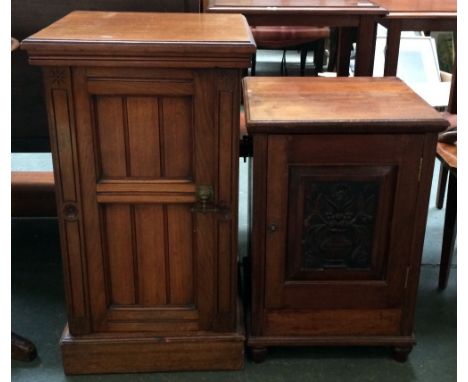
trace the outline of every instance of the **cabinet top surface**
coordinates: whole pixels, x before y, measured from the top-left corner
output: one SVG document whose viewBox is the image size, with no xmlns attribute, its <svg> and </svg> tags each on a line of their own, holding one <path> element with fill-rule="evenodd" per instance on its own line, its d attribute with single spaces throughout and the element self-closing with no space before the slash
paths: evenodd
<svg viewBox="0 0 468 382">
<path fill-rule="evenodd" d="M 371 1 L 365 0 L 207 0 L 205 3 L 205 10 L 209 12 L 239 12 L 247 14 L 250 13 L 289 13 L 294 12 L 309 13 L 360 13 L 364 14 L 369 13 L 385 13 L 384 9 L 377 5 L 375 0 Z"/>
<path fill-rule="evenodd" d="M 352 78 L 258 77 L 246 77 L 244 81 L 244 98 L 247 126 L 250 133 L 269 132 L 297 133 L 308 132 L 324 132 L 322 128 L 358 132 L 388 132 L 405 130 L 410 131 L 439 131 L 447 126 L 447 122 L 430 106 L 400 80 L 394 77 L 374 78 L 356 77 Z"/>
<path fill-rule="evenodd" d="M 426 13 L 432 13 L 457 12 L 457 1 L 455 0 L 385 0 L 373 0 L 378 4 L 386 9 L 391 13 L 393 12 Z"/>
<path fill-rule="evenodd" d="M 134 51 L 140 45 L 142 51 L 167 49 L 183 47 L 184 51 L 196 51 L 201 46 L 215 50 L 220 46 L 252 51 L 256 48 L 247 23 L 242 15 L 201 14 L 191 13 L 159 13 L 113 12 L 75 11 L 26 39 L 22 43 L 24 49 L 29 50 L 40 45 L 54 45 L 58 47 L 62 46 L 69 50 L 74 48 L 77 53 L 85 46 L 99 44 L 104 47 L 112 48 L 126 46 L 131 46 Z"/>
</svg>

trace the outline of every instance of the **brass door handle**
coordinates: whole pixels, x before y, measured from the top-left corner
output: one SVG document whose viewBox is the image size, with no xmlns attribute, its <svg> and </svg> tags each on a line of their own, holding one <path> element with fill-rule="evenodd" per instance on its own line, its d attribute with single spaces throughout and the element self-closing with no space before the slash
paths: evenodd
<svg viewBox="0 0 468 382">
<path fill-rule="evenodd" d="M 220 213 L 229 214 L 230 210 L 226 207 L 218 206 L 213 203 L 214 194 L 213 187 L 205 185 L 197 186 L 196 193 L 197 199 L 197 203 L 191 208 L 191 212 L 201 213 L 205 214 L 206 213 Z"/>
</svg>

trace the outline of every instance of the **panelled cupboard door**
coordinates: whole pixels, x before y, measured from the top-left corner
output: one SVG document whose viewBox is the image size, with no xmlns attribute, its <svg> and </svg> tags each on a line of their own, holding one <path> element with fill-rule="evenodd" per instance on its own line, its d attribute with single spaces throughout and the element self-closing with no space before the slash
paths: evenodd
<svg viewBox="0 0 468 382">
<path fill-rule="evenodd" d="M 423 146 L 421 138 L 416 135 L 367 135 L 357 136 L 343 135 L 284 136 L 278 135 L 268 137 L 267 194 L 265 277 L 265 334 L 295 333 L 299 335 L 386 334 L 399 334 L 402 310 L 402 295 L 406 287 L 411 253 L 412 227 L 418 190 L 416 186 Z M 369 328 L 369 317 L 379 317 Z M 395 222 L 408 222 L 407 226 Z"/>
<path fill-rule="evenodd" d="M 80 180 L 82 228 L 87 274 L 87 291 L 92 332 L 135 331 L 174 333 L 213 329 L 215 315 L 217 283 L 215 276 L 216 257 L 221 245 L 225 244 L 226 272 L 231 273 L 231 238 L 229 209 L 233 196 L 224 197 L 222 184 L 230 184 L 231 162 L 225 161 L 218 165 L 218 139 L 230 144 L 232 131 L 229 124 L 219 135 L 212 115 L 215 96 L 215 73 L 206 71 L 152 69 L 71 68 L 75 109 L 77 160 Z M 199 184 L 214 187 L 214 202 L 225 203 L 226 215 L 198 213 L 191 211 L 197 200 L 196 191 Z M 226 311 L 230 312 L 233 299 L 229 285 L 224 295 Z M 231 108 L 232 98 L 228 98 L 226 107 Z M 217 167 L 229 164 L 225 171 Z M 222 240 L 216 240 L 219 232 Z"/>
</svg>

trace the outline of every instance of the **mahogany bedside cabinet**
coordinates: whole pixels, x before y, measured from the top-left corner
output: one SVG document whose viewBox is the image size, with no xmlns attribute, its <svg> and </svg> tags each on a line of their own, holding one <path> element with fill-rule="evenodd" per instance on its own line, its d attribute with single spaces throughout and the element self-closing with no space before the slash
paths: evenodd
<svg viewBox="0 0 468 382">
<path fill-rule="evenodd" d="M 244 362 L 244 335 L 237 295 L 237 209 L 239 120 L 241 73 L 248 66 L 255 48 L 247 23 L 242 15 L 91 12 L 74 12 L 23 41 L 22 48 L 28 51 L 30 63 L 43 67 L 56 188 L 69 323 L 60 341 L 65 372 L 71 374 L 117 372 L 144 372 L 164 370 L 196 370 L 241 369 Z"/>
<path fill-rule="evenodd" d="M 251 77 L 243 79 L 247 129 L 253 137 L 253 192 L 251 278 L 251 303 L 248 324 L 248 344 L 252 349 L 253 361 L 262 362 L 269 346 L 330 345 L 357 345 L 392 346 L 397 360 L 405 361 L 414 344 L 413 321 L 425 227 L 438 132 L 448 125 L 439 114 L 396 78 L 283 78 Z"/>
</svg>

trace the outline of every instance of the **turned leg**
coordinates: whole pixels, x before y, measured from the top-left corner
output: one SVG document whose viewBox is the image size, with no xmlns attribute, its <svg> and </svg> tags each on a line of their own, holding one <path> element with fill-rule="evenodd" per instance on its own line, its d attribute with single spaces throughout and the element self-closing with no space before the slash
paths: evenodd
<svg viewBox="0 0 468 382">
<path fill-rule="evenodd" d="M 402 362 L 402 363 L 407 361 L 409 353 L 412 351 L 412 346 L 408 346 L 410 347 L 394 347 L 393 350 L 393 358 L 398 362 Z"/>
<path fill-rule="evenodd" d="M 35 345 L 31 341 L 16 334 L 12 332 L 11 335 L 11 358 L 21 361 L 32 361 L 37 357 L 37 353 Z"/>
<path fill-rule="evenodd" d="M 256 363 L 261 363 L 265 361 L 267 353 L 267 348 L 263 347 L 259 348 L 251 348 L 252 360 Z"/>
</svg>

